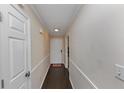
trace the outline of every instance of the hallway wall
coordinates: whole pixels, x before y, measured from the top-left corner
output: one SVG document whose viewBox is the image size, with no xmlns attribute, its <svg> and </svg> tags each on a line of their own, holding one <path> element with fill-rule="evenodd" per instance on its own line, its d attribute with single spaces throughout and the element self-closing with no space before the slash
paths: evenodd
<svg viewBox="0 0 124 93">
<path fill-rule="evenodd" d="M 70 69 L 69 67 L 70 73 L 70 77 L 74 88 L 124 88 L 124 82 L 116 78 L 115 77 L 115 64 L 117 64 L 124 65 L 124 5 L 83 5 L 83 6 L 77 18 L 66 35 L 68 35 L 69 33 L 70 39 Z"/>
<path fill-rule="evenodd" d="M 31 88 L 41 88 L 42 85 L 45 78 L 46 73 L 47 73 L 50 62 L 49 59 L 49 35 L 47 31 L 46 33 L 46 31 L 42 26 L 39 20 L 32 10 L 28 5 L 23 5 L 25 6 L 21 9 L 30 17 L 31 25 L 31 48 L 32 46 L 31 53 L 32 51 L 31 58 L 32 56 L 31 65 Z M 44 33 L 40 34 L 40 30 L 44 31 L 42 32 Z"/>
</svg>

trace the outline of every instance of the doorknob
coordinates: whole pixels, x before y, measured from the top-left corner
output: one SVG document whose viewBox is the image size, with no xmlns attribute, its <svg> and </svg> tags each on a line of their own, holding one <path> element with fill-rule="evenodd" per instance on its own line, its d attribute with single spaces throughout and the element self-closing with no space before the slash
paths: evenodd
<svg viewBox="0 0 124 93">
<path fill-rule="evenodd" d="M 61 48 L 61 52 L 62 54 L 62 50 Z"/>
<path fill-rule="evenodd" d="M 25 75 L 25 77 L 30 77 L 30 71 L 28 71 Z"/>
</svg>

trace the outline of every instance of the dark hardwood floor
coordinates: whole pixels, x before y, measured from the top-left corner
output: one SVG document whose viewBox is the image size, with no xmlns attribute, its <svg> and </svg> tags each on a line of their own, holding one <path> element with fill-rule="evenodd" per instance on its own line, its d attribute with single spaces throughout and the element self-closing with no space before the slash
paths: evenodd
<svg viewBox="0 0 124 93">
<path fill-rule="evenodd" d="M 48 72 L 42 87 L 42 89 L 72 89 L 72 87 L 69 79 L 69 75 L 68 68 L 67 70 L 63 64 L 62 65 L 61 67 L 53 67 L 53 65 L 51 65 Z"/>
</svg>

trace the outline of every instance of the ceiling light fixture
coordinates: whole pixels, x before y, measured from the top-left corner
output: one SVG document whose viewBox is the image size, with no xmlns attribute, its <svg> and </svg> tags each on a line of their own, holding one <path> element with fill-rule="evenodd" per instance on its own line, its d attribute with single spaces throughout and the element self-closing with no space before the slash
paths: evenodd
<svg viewBox="0 0 124 93">
<path fill-rule="evenodd" d="M 56 32 L 61 31 L 59 29 L 55 28 L 54 31 Z"/>
</svg>

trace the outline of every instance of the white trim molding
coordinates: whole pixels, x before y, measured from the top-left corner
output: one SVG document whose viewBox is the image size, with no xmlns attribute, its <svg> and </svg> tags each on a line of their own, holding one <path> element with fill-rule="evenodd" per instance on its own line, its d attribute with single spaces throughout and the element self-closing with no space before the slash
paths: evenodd
<svg viewBox="0 0 124 93">
<path fill-rule="evenodd" d="M 42 88 L 42 86 L 46 77 L 49 70 L 50 64 L 49 64 L 47 68 L 46 72 L 41 83 L 40 88 Z"/>
<path fill-rule="evenodd" d="M 45 60 L 50 56 L 48 55 L 46 56 L 42 59 L 41 60 L 38 64 L 34 67 L 33 68 L 31 71 L 31 73 L 37 69 L 44 61 L 45 63 Z"/>
<path fill-rule="evenodd" d="M 84 88 L 98 89 L 98 87 L 91 81 L 88 76 L 74 63 L 73 60 L 70 58 L 70 69 L 69 70 L 70 70 L 70 80 L 73 88 L 78 88 L 79 87 L 80 88 L 84 87 Z M 73 71 L 71 71 L 72 69 L 75 69 L 75 71 L 78 71 L 78 73 L 76 73 L 77 75 L 75 77 L 71 77 L 75 75 L 71 75 L 71 74 L 73 74 Z M 75 81 L 75 77 L 79 78 L 79 80 L 78 81 Z M 86 84 L 86 86 L 80 86 L 81 84 L 85 83 Z M 71 66 L 71 63 L 74 67 Z M 79 86 L 76 85 L 79 84 Z M 81 80 L 80 82 L 79 80 Z M 75 83 L 77 83 L 75 84 Z M 78 77 L 77 76 L 78 76 Z M 73 81 L 74 80 L 74 81 Z M 84 82 L 83 81 L 84 81 Z M 80 83 L 80 84 L 79 83 Z M 86 83 L 87 83 L 87 84 Z"/>
<path fill-rule="evenodd" d="M 73 82 L 72 81 L 71 77 L 69 77 L 70 82 L 72 86 L 72 89 L 76 89 L 74 86 Z"/>
</svg>

